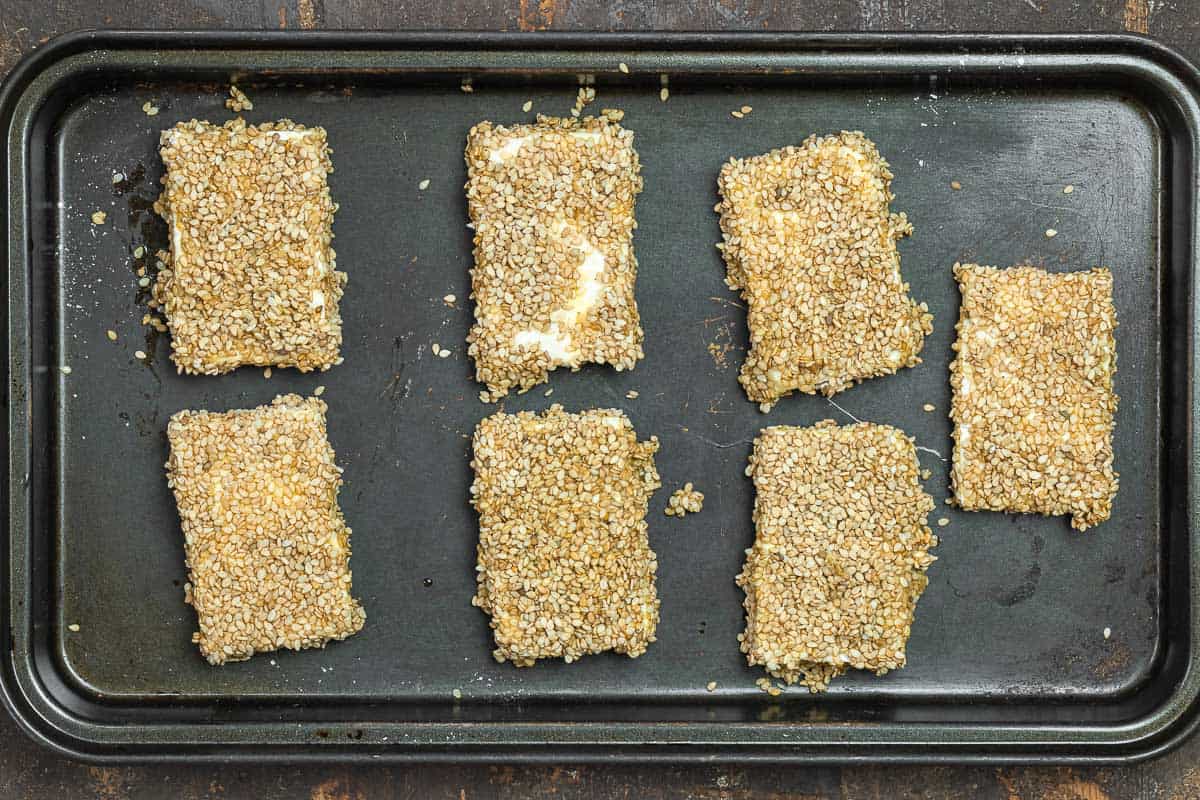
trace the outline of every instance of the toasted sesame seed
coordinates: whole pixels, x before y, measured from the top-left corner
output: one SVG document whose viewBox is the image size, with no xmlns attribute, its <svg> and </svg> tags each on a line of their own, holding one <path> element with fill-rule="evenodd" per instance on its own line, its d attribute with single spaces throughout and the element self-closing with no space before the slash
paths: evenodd
<svg viewBox="0 0 1200 800">
<path fill-rule="evenodd" d="M 1052 228 L 1048 228 L 1045 232 L 1045 236 L 1048 238 L 1053 238 L 1058 234 L 1057 230 Z"/>
<path fill-rule="evenodd" d="M 119 338 L 115 330 L 110 329 L 106 331 L 107 338 L 111 341 L 115 341 Z"/>
<path fill-rule="evenodd" d="M 625 395 L 627 399 L 636 399 L 640 396 L 638 391 L 630 389 Z"/>
<path fill-rule="evenodd" d="M 424 191 L 429 187 L 430 183 L 430 179 L 424 179 L 418 183 L 418 189 Z"/>
<path fill-rule="evenodd" d="M 683 488 L 675 491 L 669 499 L 667 508 L 663 511 L 667 516 L 684 517 L 688 513 L 697 513 L 702 510 L 704 497 L 703 493 L 695 490 L 692 482 L 687 482 Z"/>
<path fill-rule="evenodd" d="M 121 172 L 117 172 L 112 175 L 112 183 L 115 184 L 119 183 L 125 179 L 125 175 Z"/>
<path fill-rule="evenodd" d="M 472 93 L 474 89 L 473 85 L 470 79 L 463 79 L 460 85 L 461 91 L 465 93 Z"/>
<path fill-rule="evenodd" d="M 931 403 L 927 403 L 923 405 L 923 410 L 926 412 L 932 412 L 936 410 L 936 406 Z"/>
<path fill-rule="evenodd" d="M 72 368 L 68 365 L 63 365 L 59 367 L 63 375 L 68 375 L 72 373 Z"/>
<path fill-rule="evenodd" d="M 231 85 L 229 91 L 230 97 L 225 100 L 225 106 L 236 113 L 241 113 L 242 111 L 251 110 L 254 108 L 253 104 L 247 96 L 235 85 Z"/>
<path fill-rule="evenodd" d="M 920 475 L 923 480 L 928 480 L 932 475 L 932 470 L 925 468 L 927 469 L 922 469 Z"/>
<path fill-rule="evenodd" d="M 1075 187 L 1069 184 L 1063 187 L 1063 194 L 1070 194 L 1074 192 Z"/>
<path fill-rule="evenodd" d="M 959 190 L 962 188 L 962 184 L 957 180 L 952 180 L 950 183 L 950 187 L 954 190 Z"/>
<path fill-rule="evenodd" d="M 162 131 L 159 150 L 166 168 L 163 192 L 154 207 L 170 226 L 173 252 L 159 251 L 151 298 L 162 308 L 171 332 L 171 359 L 182 373 L 221 374 L 242 365 L 294 367 L 303 372 L 329 368 L 337 359 L 342 337 L 339 305 L 346 276 L 335 268 L 331 224 L 336 207 L 329 194 L 327 176 L 332 168 L 325 131 L 284 120 L 253 126 L 238 118 L 221 125 L 192 120 Z M 270 288 L 270 302 L 263 302 L 262 287 Z"/>
<path fill-rule="evenodd" d="M 452 351 L 449 349 L 442 349 L 438 355 L 441 358 L 446 358 L 452 355 Z"/>
<path fill-rule="evenodd" d="M 454 304 L 457 299 L 456 295 L 452 294 L 448 294 L 443 297 L 443 303 L 449 306 Z"/>
<path fill-rule="evenodd" d="M 1072 515 L 1071 525 L 1081 531 L 1109 518 L 1119 478 L 1113 469 L 1112 429 L 1117 400 L 1112 388 L 1116 357 L 1114 331 L 1117 323 L 1113 303 L 1113 275 L 1107 268 L 1055 273 L 1027 266 L 1000 269 L 972 264 L 954 264 L 962 298 L 951 374 L 954 451 L 950 478 L 956 503 L 961 509 Z"/>
<path fill-rule="evenodd" d="M 76 632 L 80 631 L 80 624 L 72 623 L 67 626 L 68 630 L 72 632 Z"/>
<path fill-rule="evenodd" d="M 711 681 L 706 684 L 706 690 L 709 692 L 714 692 L 718 685 L 716 681 Z"/>
<path fill-rule="evenodd" d="M 744 113 L 739 110 L 735 110 L 730 112 L 731 116 L 735 118 L 740 119 L 744 118 Z"/>
<path fill-rule="evenodd" d="M 533 106 L 533 100 L 527 100 L 522 107 L 522 111 L 527 113 L 530 112 Z"/>
<path fill-rule="evenodd" d="M 342 481 L 326 431 L 324 401 L 285 394 L 267 405 L 224 413 L 185 410 L 174 415 L 166 428 L 171 451 L 167 462 L 168 486 L 173 490 L 182 526 L 189 577 L 184 600 L 195 607 L 199 625 L 193 640 L 211 664 L 247 659 L 256 652 L 324 646 L 328 641 L 346 638 L 361 629 L 366 615 L 351 593 L 350 534 L 335 498 Z M 221 480 L 212 481 L 213 469 L 219 469 Z"/>
<path fill-rule="evenodd" d="M 430 347 L 431 352 L 434 356 L 438 356 L 441 350 L 440 346 L 437 342 L 433 342 Z"/>
<path fill-rule="evenodd" d="M 463 696 L 461 689 L 456 688 L 452 690 L 452 696 L 457 700 L 461 699 Z"/>
<path fill-rule="evenodd" d="M 717 207 L 724 241 L 720 244 L 727 269 L 726 283 L 747 301 L 751 346 L 738 377 L 749 398 L 767 412 L 779 398 L 797 391 L 830 396 L 866 378 L 917 365 L 925 336 L 933 330 L 928 308 L 912 299 L 902 275 L 896 241 L 912 231 L 905 214 L 890 211 L 892 173 L 872 142 L 856 131 L 807 139 L 804 143 L 755 157 L 731 159 L 722 169 L 717 183 L 722 199 Z M 794 287 L 806 286 L 802 297 Z"/>
<path fill-rule="evenodd" d="M 263 377 L 266 379 L 270 379 L 272 375 L 272 371 L 270 367 L 268 367 L 263 369 Z"/>
<path fill-rule="evenodd" d="M 940 527 L 944 527 L 950 524 L 950 520 L 946 517 L 942 517 L 937 520 L 937 525 Z"/>
<path fill-rule="evenodd" d="M 628 65 L 623 62 L 618 63 L 618 68 L 620 72 L 628 75 L 630 71 Z"/>
<path fill-rule="evenodd" d="M 469 495 L 479 517 L 476 606 L 489 615 L 496 646 L 494 658 L 525 667 L 542 658 L 562 658 L 569 663 L 586 654 L 612 650 L 637 658 L 654 641 L 660 606 L 655 587 L 656 558 L 649 546 L 645 517 L 649 496 L 660 484 L 654 464 L 657 439 L 641 442 L 622 411 L 598 408 L 571 415 L 555 404 L 547 412 L 496 413 L 481 421 L 474 432 L 472 466 L 475 476 Z"/>
<path fill-rule="evenodd" d="M 659 97 L 661 102 L 665 102 L 669 99 L 670 93 L 668 88 L 665 86 L 660 89 Z"/>
<path fill-rule="evenodd" d="M 785 683 L 800 682 L 818 692 L 848 668 L 868 669 L 880 674 L 906 665 L 905 650 L 917 601 L 928 582 L 924 572 L 935 559 L 928 552 L 935 540 L 926 520 L 935 503 L 917 481 L 919 465 L 914 443 L 896 428 L 868 423 L 840 426 L 828 419 L 812 427 L 775 426 L 764 429 L 755 441 L 748 467 L 755 486 L 755 540 L 736 583 L 745 591 L 746 630 L 738 639 L 750 665 L 759 665 Z M 780 691 L 765 677 L 755 682 L 764 692 Z"/>
<path fill-rule="evenodd" d="M 96 211 L 91 214 L 91 222 L 96 225 L 102 225 L 106 223 L 107 215 L 105 211 Z"/>
<path fill-rule="evenodd" d="M 154 116 L 158 114 L 160 109 L 150 101 L 146 101 L 142 107 L 143 112 L 148 116 Z"/>
<path fill-rule="evenodd" d="M 133 256 L 140 259 L 145 255 L 146 249 L 143 245 L 139 245 L 133 249 Z"/>
<path fill-rule="evenodd" d="M 323 395 L 325 391 L 326 387 L 323 385 L 319 385 L 314 389 L 313 394 L 315 397 L 319 397 Z"/>
<path fill-rule="evenodd" d="M 145 352 L 141 350 L 137 350 L 134 354 L 134 358 L 141 360 L 145 360 L 147 356 Z"/>
<path fill-rule="evenodd" d="M 1110 627 L 1105 627 L 1103 630 L 1103 636 L 1106 640 L 1110 638 L 1112 632 Z"/>
<path fill-rule="evenodd" d="M 149 287 L 151 281 L 148 276 L 144 276 L 138 279 L 138 286 L 144 288 Z"/>
<path fill-rule="evenodd" d="M 751 106 L 747 105 L 742 105 L 739 110 L 742 114 L 746 115 L 750 114 L 753 110 Z"/>
<path fill-rule="evenodd" d="M 620 113 L 605 109 L 600 116 L 581 120 L 541 117 L 537 123 L 503 127 L 482 121 L 469 133 L 465 155 L 468 169 L 467 200 L 474 233 L 474 263 L 471 273 L 476 318 L 469 334 L 467 353 L 474 359 L 476 379 L 485 384 L 492 400 L 546 381 L 552 369 L 604 362 L 619 370 L 632 369 L 643 356 L 643 336 L 634 293 L 637 266 L 632 247 L 635 199 L 643 184 L 631 133 L 616 123 Z M 589 87 L 580 87 L 581 99 L 595 94 Z"/>
</svg>

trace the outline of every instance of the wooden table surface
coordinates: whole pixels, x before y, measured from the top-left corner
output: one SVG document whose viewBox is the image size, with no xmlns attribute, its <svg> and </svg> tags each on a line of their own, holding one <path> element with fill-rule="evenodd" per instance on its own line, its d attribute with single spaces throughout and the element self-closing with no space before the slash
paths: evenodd
<svg viewBox="0 0 1200 800">
<path fill-rule="evenodd" d="M 0 713 L 0 798 L 179 798 L 183 800 L 222 798 L 357 800 L 368 798 L 601 798 L 844 799 L 955 798 L 990 800 L 1200 800 L 1200 737 L 1160 760 L 1126 769 L 942 767 L 803 768 L 698 766 L 538 767 L 439 766 L 297 767 L 93 767 L 56 756 L 29 742 L 6 716 Z M 1200 0 L 660 0 L 448 0 L 409 3 L 399 0 L 85 0 L 0 0 L 0 77 L 21 57 L 58 33 L 84 28 L 639 30 L 821 30 L 1057 32 L 1076 31 L 1148 33 L 1200 62 Z"/>
</svg>

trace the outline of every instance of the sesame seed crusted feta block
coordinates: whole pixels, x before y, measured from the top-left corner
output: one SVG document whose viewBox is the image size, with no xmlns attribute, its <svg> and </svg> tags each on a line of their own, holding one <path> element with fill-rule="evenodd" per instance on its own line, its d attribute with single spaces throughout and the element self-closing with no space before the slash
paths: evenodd
<svg viewBox="0 0 1200 800">
<path fill-rule="evenodd" d="M 872 142 L 857 131 L 828 136 L 810 136 L 802 145 L 775 150 L 760 156 L 729 161 L 720 172 L 718 185 L 722 200 L 718 205 L 728 286 L 740 292 L 747 305 L 751 346 L 738 377 L 750 399 L 768 412 L 776 400 L 795 391 L 832 395 L 868 377 L 890 374 L 918 363 L 925 336 L 933 330 L 926 304 L 914 302 L 902 277 L 896 241 L 912 231 L 905 215 L 890 213 L 892 173 Z"/>
<path fill-rule="evenodd" d="M 167 429 L 171 452 L 166 466 L 169 486 L 173 489 L 184 533 L 189 578 L 184 599 L 196 609 L 200 627 L 193 640 L 211 664 L 245 660 L 256 652 L 324 646 L 328 641 L 344 639 L 362 628 L 366 614 L 351 594 L 350 535 L 336 499 L 342 476 L 326 436 L 325 403 L 318 399 L 283 394 L 268 405 L 222 413 L 183 410 L 172 417 Z"/>
<path fill-rule="evenodd" d="M 639 442 L 631 423 L 619 409 L 596 409 L 569 414 L 556 404 L 545 412 L 497 413 L 479 422 L 474 437 L 472 503 L 481 518 L 476 570 L 479 590 L 472 603 L 490 615 L 497 661 L 528 667 L 541 658 L 562 658 L 569 663 L 583 655 L 611 650 L 637 658 L 654 639 L 660 610 L 655 584 L 657 560 L 649 545 L 645 518 L 649 497 L 661 484 L 654 462 L 658 439 Z"/>
<path fill-rule="evenodd" d="M 756 494 L 753 516 L 757 536 L 736 583 L 745 590 L 746 630 L 738 639 L 750 665 L 761 665 L 774 676 L 790 684 L 799 681 L 818 692 L 849 668 L 871 670 L 880 675 L 903 666 L 916 603 L 927 582 L 925 571 L 935 559 L 927 550 L 938 543 L 926 520 L 935 503 L 919 484 L 919 466 L 913 441 L 896 428 L 869 423 L 841 426 L 827 419 L 812 427 L 775 426 L 764 429 L 755 441 L 747 472 L 753 478 Z"/>
<path fill-rule="evenodd" d="M 514 388 L 524 391 L 548 379 L 549 371 L 559 367 L 579 368 L 584 363 L 611 364 L 617 371 L 633 368 L 642 355 L 643 332 L 634 293 L 637 265 L 632 246 L 635 199 L 643 184 L 632 132 L 618 124 L 622 112 L 607 110 L 600 116 L 580 119 L 539 116 L 536 124 L 504 126 L 482 121 L 470 130 L 466 148 L 468 210 L 474 232 L 474 267 L 471 272 L 476 321 L 468 335 L 469 353 L 475 360 L 477 380 L 487 386 L 486 399 L 494 401 Z"/>
<path fill-rule="evenodd" d="M 1071 515 L 1071 526 L 1082 531 L 1109 518 L 1119 476 L 1113 469 L 1112 434 L 1118 399 L 1113 390 L 1116 361 L 1112 272 L 1104 268 L 1054 274 L 1028 265 L 1003 269 L 972 264 L 953 265 L 962 296 L 951 374 L 954 448 L 951 475 L 955 504 L 964 509 Z"/>
<path fill-rule="evenodd" d="M 336 207 L 329 194 L 327 175 L 332 171 L 325 131 L 320 127 L 308 128 L 285 120 L 253 126 L 239 118 L 220 125 L 194 120 L 178 124 L 161 134 L 161 156 L 165 164 L 164 189 L 154 207 L 170 226 L 170 254 L 153 287 L 153 303 L 163 309 L 171 334 L 172 358 L 180 372 L 218 374 L 246 365 L 326 370 L 338 361 L 342 336 L 339 303 L 347 276 L 335 269 L 331 224 Z"/>
</svg>

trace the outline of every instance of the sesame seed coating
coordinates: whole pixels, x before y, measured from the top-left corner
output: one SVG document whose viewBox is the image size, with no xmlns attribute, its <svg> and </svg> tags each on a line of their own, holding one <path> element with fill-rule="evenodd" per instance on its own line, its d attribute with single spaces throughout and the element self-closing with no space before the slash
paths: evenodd
<svg viewBox="0 0 1200 800">
<path fill-rule="evenodd" d="M 649 546 L 645 517 L 650 494 L 661 485 L 654 463 L 658 438 L 639 443 L 631 423 L 619 409 L 595 409 L 568 414 L 557 403 L 545 412 L 497 413 L 481 421 L 474 434 L 472 503 L 481 518 L 477 570 L 478 592 L 472 603 L 490 615 L 496 644 L 495 660 L 528 667 L 540 658 L 563 658 L 569 663 L 583 655 L 611 650 L 637 658 L 654 639 L 660 610 L 655 586 L 656 556 Z"/>
<path fill-rule="evenodd" d="M 956 505 L 966 510 L 987 510 L 1072 516 L 1071 525 L 1080 531 L 1109 519 L 1119 477 L 1113 469 L 1112 431 L 1118 400 L 1112 388 L 1116 365 L 1113 277 L 1107 268 L 1053 274 L 1027 265 L 1005 269 L 970 264 L 954 264 L 962 300 L 951 372 L 954 447 L 951 480 Z"/>
<path fill-rule="evenodd" d="M 932 319 L 925 304 L 912 301 L 901 275 L 896 240 L 912 232 L 905 214 L 890 214 L 892 173 L 872 142 L 857 131 L 823 137 L 811 136 L 799 147 L 790 146 L 756 157 L 730 160 L 722 169 L 718 183 L 722 201 L 718 204 L 729 287 L 740 291 L 747 304 L 751 346 L 738 377 L 751 401 L 770 406 L 779 398 L 796 391 L 832 395 L 865 378 L 887 374 L 917 364 L 925 336 L 932 331 Z"/>
<path fill-rule="evenodd" d="M 561 366 L 577 369 L 584 363 L 609 363 L 618 370 L 631 369 L 642 356 L 643 333 L 634 294 L 637 266 L 632 247 L 635 197 L 643 187 L 632 133 L 619 125 L 620 112 L 606 111 L 603 116 L 578 119 L 539 116 L 537 123 L 504 127 L 483 121 L 470 130 L 465 155 L 469 176 L 466 188 L 470 218 L 474 231 L 474 267 L 471 271 L 476 320 L 467 339 L 476 367 L 476 379 L 488 386 L 488 398 L 495 400 L 517 387 L 521 392 L 547 380 L 549 371 Z"/>
<path fill-rule="evenodd" d="M 339 304 L 346 276 L 335 269 L 331 224 L 336 207 L 329 195 L 327 175 L 332 169 L 324 129 L 299 126 L 287 120 L 250 127 L 239 118 L 220 126 L 196 120 L 181 123 L 161 134 L 161 155 L 166 166 L 163 191 L 154 207 L 170 226 L 172 247 L 167 267 L 158 273 L 152 297 L 164 310 L 171 333 L 172 357 L 180 372 L 219 374 L 243 365 L 328 369 L 337 359 L 342 337 Z"/>
<path fill-rule="evenodd" d="M 285 394 L 264 407 L 220 413 L 184 410 L 172 416 L 167 429 L 171 452 L 166 467 L 169 486 L 173 489 L 183 529 L 189 578 L 184 598 L 198 612 L 199 630 L 192 639 L 211 664 L 245 660 L 256 652 L 324 646 L 329 640 L 346 638 L 361 629 L 366 615 L 351 593 L 350 534 L 336 500 L 342 478 L 326 435 L 324 401 Z"/>
<path fill-rule="evenodd" d="M 755 441 L 748 472 L 754 480 L 756 540 L 736 581 L 746 594 L 747 627 L 738 639 L 750 665 L 763 665 L 769 673 L 790 684 L 799 681 L 818 692 L 849 667 L 882 673 L 906 665 L 905 649 L 917 600 L 928 582 L 924 571 L 936 559 L 927 552 L 937 542 L 925 519 L 935 504 L 918 483 L 919 466 L 913 441 L 891 426 L 863 423 L 839 427 L 830 419 L 811 427 L 774 426 L 764 429 Z"/>
</svg>

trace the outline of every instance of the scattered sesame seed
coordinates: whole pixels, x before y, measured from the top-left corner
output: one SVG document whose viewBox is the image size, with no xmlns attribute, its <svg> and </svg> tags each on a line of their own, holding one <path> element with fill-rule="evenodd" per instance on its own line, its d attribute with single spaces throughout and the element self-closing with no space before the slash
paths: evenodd
<svg viewBox="0 0 1200 800">
<path fill-rule="evenodd" d="M 115 341 L 119 338 L 115 330 L 110 329 L 106 331 L 107 338 L 111 341 Z"/>
<path fill-rule="evenodd" d="M 452 355 L 452 350 L 448 349 L 442 349 L 439 354 L 438 354 L 440 358 L 446 358 Z"/>
<path fill-rule="evenodd" d="M 138 279 L 138 286 L 142 288 L 149 287 L 151 281 L 148 276 L 144 276 Z"/>
<path fill-rule="evenodd" d="M 1063 189 L 1063 194 L 1070 194 L 1074 192 L 1075 186 L 1068 184 Z"/>
<path fill-rule="evenodd" d="M 937 525 L 940 527 L 944 527 L 950 524 L 950 520 L 946 517 L 942 517 L 937 520 Z"/>
<path fill-rule="evenodd" d="M 629 390 L 625 395 L 627 399 L 636 399 L 640 396 L 638 390 Z"/>
<path fill-rule="evenodd" d="M 533 106 L 533 100 L 527 100 L 522 107 L 523 112 L 529 113 Z"/>
<path fill-rule="evenodd" d="M 457 700 L 462 698 L 463 694 L 461 689 L 456 688 L 452 690 L 452 696 Z"/>
<path fill-rule="evenodd" d="M 926 412 L 932 412 L 936 410 L 936 406 L 931 403 L 925 403 L 922 409 Z"/>
<path fill-rule="evenodd" d="M 744 115 L 750 114 L 753 110 L 751 106 L 747 105 L 742 105 L 739 111 Z"/>
<path fill-rule="evenodd" d="M 923 480 L 928 480 L 932 475 L 932 470 L 927 468 L 922 470 L 920 474 Z"/>
<path fill-rule="evenodd" d="M 1045 236 L 1048 238 L 1053 238 L 1058 234 L 1057 230 L 1052 228 L 1048 228 L 1045 232 Z"/>
<path fill-rule="evenodd" d="M 102 225 L 106 223 L 107 215 L 105 211 L 97 211 L 91 214 L 91 222 L 96 225 Z"/>
<path fill-rule="evenodd" d="M 63 365 L 59 368 L 62 374 L 67 375 L 71 374 L 72 368 L 68 365 Z"/>
<path fill-rule="evenodd" d="M 709 692 L 714 692 L 718 685 L 716 681 L 711 681 L 706 684 L 706 690 Z"/>
<path fill-rule="evenodd" d="M 745 117 L 744 113 L 738 110 L 730 111 L 731 116 L 736 117 L 734 118 L 741 119 Z"/>
<path fill-rule="evenodd" d="M 954 190 L 959 190 L 962 188 L 962 184 L 957 180 L 952 180 L 950 183 L 950 187 Z"/>
<path fill-rule="evenodd" d="M 420 181 L 418 185 L 419 190 L 425 190 L 429 187 L 430 183 L 430 179 L 425 179 Z"/>
<path fill-rule="evenodd" d="M 619 71 L 625 74 L 629 74 L 630 71 L 628 65 L 624 62 L 619 62 L 618 67 Z"/>
<path fill-rule="evenodd" d="M 440 346 L 437 342 L 431 343 L 430 350 L 434 356 L 438 356 L 441 350 Z"/>
<path fill-rule="evenodd" d="M 80 629 L 80 624 L 72 623 L 67 626 L 69 631 L 74 632 L 78 632 Z"/>
<path fill-rule="evenodd" d="M 135 258 L 141 258 L 145 255 L 146 249 L 143 245 L 139 245 L 133 250 L 133 254 Z"/>
<path fill-rule="evenodd" d="M 693 483 L 687 482 L 683 488 L 675 491 L 669 499 L 667 508 L 663 512 L 668 516 L 684 517 L 688 513 L 697 513 L 702 510 L 704 495 L 694 489 Z"/>
<path fill-rule="evenodd" d="M 461 91 L 465 93 L 472 93 L 474 89 L 471 79 L 463 79 L 460 86 Z"/>
<path fill-rule="evenodd" d="M 272 375 L 272 371 L 270 367 L 266 367 L 263 371 L 263 377 L 266 379 L 270 379 Z"/>
<path fill-rule="evenodd" d="M 315 397 L 319 397 L 323 395 L 325 391 L 326 387 L 323 385 L 319 385 L 314 389 L 313 394 Z"/>
<path fill-rule="evenodd" d="M 668 88 L 664 86 L 660 90 L 659 96 L 661 102 L 665 102 L 669 99 L 670 93 Z"/>
<path fill-rule="evenodd" d="M 452 294 L 448 294 L 443 297 L 443 301 L 446 305 L 450 306 L 454 304 L 457 299 L 456 295 Z"/>
<path fill-rule="evenodd" d="M 253 109 L 253 104 L 247 96 L 235 85 L 231 85 L 229 90 L 230 96 L 225 102 L 225 106 L 236 113 Z"/>
<path fill-rule="evenodd" d="M 1110 627 L 1105 627 L 1103 631 L 1103 635 L 1106 640 L 1110 638 L 1112 632 Z"/>
<path fill-rule="evenodd" d="M 150 101 L 146 101 L 142 107 L 144 113 L 149 116 L 154 116 L 158 114 L 160 109 Z"/>
<path fill-rule="evenodd" d="M 145 352 L 141 350 L 137 350 L 134 354 L 135 358 L 141 360 L 145 360 L 147 356 Z"/>
<path fill-rule="evenodd" d="M 125 179 L 125 175 L 120 172 L 115 172 L 112 177 L 112 183 L 115 184 L 119 183 Z"/>
<path fill-rule="evenodd" d="M 554 390 L 553 388 L 549 388 L 544 392 L 544 396 L 547 397 L 551 396 L 553 394 Z"/>
</svg>

